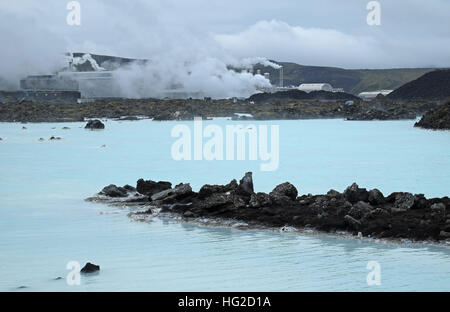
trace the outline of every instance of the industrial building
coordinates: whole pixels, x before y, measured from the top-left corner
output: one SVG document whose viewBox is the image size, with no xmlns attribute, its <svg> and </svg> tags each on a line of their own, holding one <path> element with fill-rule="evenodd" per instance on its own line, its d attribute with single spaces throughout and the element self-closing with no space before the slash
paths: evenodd
<svg viewBox="0 0 450 312">
<path fill-rule="evenodd" d="M 333 87 L 328 83 L 303 83 L 305 84 L 300 84 L 298 88 L 300 90 L 308 93 L 314 91 L 326 91 L 331 92 L 333 91 Z"/>
<path fill-rule="evenodd" d="M 114 87 L 114 81 L 112 72 L 107 71 L 93 72 L 72 72 L 60 72 L 54 75 L 44 75 L 28 76 L 20 81 L 20 86 L 23 91 L 43 91 L 47 90 L 58 91 L 79 91 L 82 98 L 90 98 L 113 97 L 120 96 L 117 92 L 117 88 Z"/>
<path fill-rule="evenodd" d="M 380 94 L 385 96 L 394 91 L 392 90 L 376 90 L 378 91 L 362 92 L 357 95 L 364 100 L 367 101 L 369 101 L 375 98 Z"/>
</svg>

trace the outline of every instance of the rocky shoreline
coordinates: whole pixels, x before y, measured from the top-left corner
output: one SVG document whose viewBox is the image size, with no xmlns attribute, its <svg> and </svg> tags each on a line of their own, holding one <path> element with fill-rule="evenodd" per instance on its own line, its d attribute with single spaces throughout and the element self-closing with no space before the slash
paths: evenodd
<svg viewBox="0 0 450 312">
<path fill-rule="evenodd" d="M 436 108 L 428 112 L 422 117 L 420 121 L 415 124 L 415 127 L 420 127 L 425 129 L 440 130 L 450 130 L 450 102 L 445 103 L 447 104 L 443 104 Z"/>
<path fill-rule="evenodd" d="M 299 195 L 295 186 L 288 182 L 276 186 L 269 194 L 254 191 L 252 175 L 249 171 L 239 182 L 232 180 L 228 185 L 203 185 L 198 192 L 194 192 L 188 183 L 182 183 L 174 186 L 169 182 L 138 179 L 136 187 L 109 185 L 88 200 L 116 204 L 123 204 L 140 207 L 141 211 L 131 213 L 134 219 L 142 219 L 153 216 L 156 212 L 174 214 L 185 220 L 192 220 L 202 218 L 236 221 L 249 226 L 257 226 L 283 229 L 287 231 L 292 228 L 313 230 L 330 233 L 345 232 L 356 236 L 386 239 L 406 239 L 414 241 L 431 241 L 450 242 L 450 214 L 446 214 L 450 207 L 449 197 L 427 199 L 424 195 L 404 192 L 395 192 L 386 197 L 377 189 L 367 190 L 354 183 L 342 193 L 331 189 L 327 194 L 315 195 Z"/>
<path fill-rule="evenodd" d="M 243 119 L 262 120 L 302 119 L 341 118 L 351 120 L 387 120 L 412 119 L 436 106 L 436 103 L 395 103 L 386 99 L 367 102 L 356 100 L 349 101 L 341 100 L 297 99 L 273 99 L 269 98 L 262 101 L 227 99 L 220 100 L 206 99 L 100 99 L 93 102 L 85 103 L 65 104 L 33 102 L 28 101 L 0 103 L 0 122 L 66 122 L 83 121 L 87 119 L 100 118 L 132 120 L 137 120 L 136 116 L 144 116 L 158 121 L 171 120 L 191 120 L 195 117 L 231 117 L 241 113 L 247 116 Z M 124 119 L 123 116 L 129 116 Z"/>
</svg>

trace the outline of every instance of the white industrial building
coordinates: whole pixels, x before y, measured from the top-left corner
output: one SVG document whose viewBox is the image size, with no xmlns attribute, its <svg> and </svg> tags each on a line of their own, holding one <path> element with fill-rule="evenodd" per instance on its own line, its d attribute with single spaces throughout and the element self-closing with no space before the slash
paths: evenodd
<svg viewBox="0 0 450 312">
<path fill-rule="evenodd" d="M 118 90 L 114 80 L 113 73 L 109 71 L 77 72 L 67 71 L 69 72 L 60 72 L 54 75 L 48 75 L 28 76 L 20 81 L 21 87 L 22 90 L 31 91 L 41 91 L 45 90 L 64 91 L 80 91 L 82 98 L 90 98 L 115 97 L 119 96 Z"/>
<path fill-rule="evenodd" d="M 326 91 L 330 92 L 333 91 L 333 87 L 328 83 L 303 83 L 305 84 L 300 84 L 298 88 L 300 90 L 308 93 L 314 91 Z"/>
<path fill-rule="evenodd" d="M 364 100 L 371 100 L 375 98 L 380 94 L 381 94 L 385 96 L 394 91 L 392 90 L 376 90 L 378 91 L 362 92 L 357 95 Z"/>
</svg>

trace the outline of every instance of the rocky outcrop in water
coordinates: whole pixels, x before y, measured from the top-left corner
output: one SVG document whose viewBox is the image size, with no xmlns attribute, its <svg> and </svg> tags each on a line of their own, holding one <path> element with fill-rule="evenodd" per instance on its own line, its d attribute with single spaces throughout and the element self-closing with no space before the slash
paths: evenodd
<svg viewBox="0 0 450 312">
<path fill-rule="evenodd" d="M 139 193 L 136 188 L 129 185 L 127 185 L 120 187 L 114 184 L 110 184 L 102 189 L 101 191 L 94 196 L 86 199 L 86 200 L 91 201 L 98 201 L 115 203 L 116 202 L 125 203 L 148 202 L 149 196 Z"/>
<path fill-rule="evenodd" d="M 79 271 L 82 273 L 91 273 L 98 272 L 100 270 L 100 266 L 93 264 L 89 262 Z"/>
<path fill-rule="evenodd" d="M 86 124 L 85 129 L 96 130 L 104 129 L 105 127 L 105 126 L 100 120 L 96 119 L 97 120 L 91 120 Z"/>
<path fill-rule="evenodd" d="M 161 212 L 179 215 L 187 219 L 207 217 L 241 221 L 256 226 L 310 228 L 328 232 L 343 231 L 376 238 L 402 238 L 416 240 L 450 240 L 450 213 L 446 213 L 450 208 L 450 201 L 448 197 L 428 199 L 423 195 L 404 192 L 395 192 L 386 197 L 377 189 L 369 190 L 359 187 L 355 182 L 342 193 L 331 189 L 327 194 L 315 195 L 299 195 L 296 187 L 287 181 L 277 186 L 268 194 L 254 191 L 252 173 L 247 173 L 239 182 L 232 180 L 228 185 L 203 185 L 198 192 L 194 192 L 189 184 L 180 184 L 172 188 L 167 184 L 163 184 L 166 189 L 139 200 L 139 204 L 159 208 Z M 143 182 L 150 187 L 150 193 L 154 191 L 153 187 L 167 182 L 155 182 L 139 180 L 140 190 L 148 190 L 142 187 Z M 139 212 L 140 215 L 152 215 L 153 209 Z M 117 195 L 115 188 L 108 187 L 109 191 L 113 190 L 112 195 Z M 102 190 L 103 195 L 108 193 Z"/>
<path fill-rule="evenodd" d="M 435 109 L 428 112 L 422 117 L 420 121 L 415 124 L 415 127 L 419 127 L 427 129 L 444 130 L 450 130 L 450 102 L 446 102 L 448 103 L 442 105 Z"/>
</svg>

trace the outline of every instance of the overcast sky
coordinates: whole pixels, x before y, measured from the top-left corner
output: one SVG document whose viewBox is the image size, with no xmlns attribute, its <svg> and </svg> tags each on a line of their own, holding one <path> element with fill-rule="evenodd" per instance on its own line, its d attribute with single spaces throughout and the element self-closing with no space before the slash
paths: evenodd
<svg viewBox="0 0 450 312">
<path fill-rule="evenodd" d="M 369 26 L 366 21 L 368 0 L 325 0 L 305 1 L 283 0 L 134 0 L 127 1 L 107 0 L 81 0 L 81 26 L 69 26 L 66 22 L 68 0 L 20 0 L 0 2 L 0 27 L 3 41 L 0 56 L 3 60 L 0 65 L 4 71 L 16 64 L 11 58 L 22 64 L 34 54 L 35 58 L 28 66 L 37 66 L 55 53 L 68 50 L 110 54 L 129 57 L 152 58 L 168 53 L 176 57 L 182 54 L 198 57 L 238 58 L 261 56 L 280 61 L 288 61 L 307 65 L 334 66 L 348 68 L 439 67 L 450 67 L 450 0 L 381 0 L 381 26 Z"/>
</svg>

